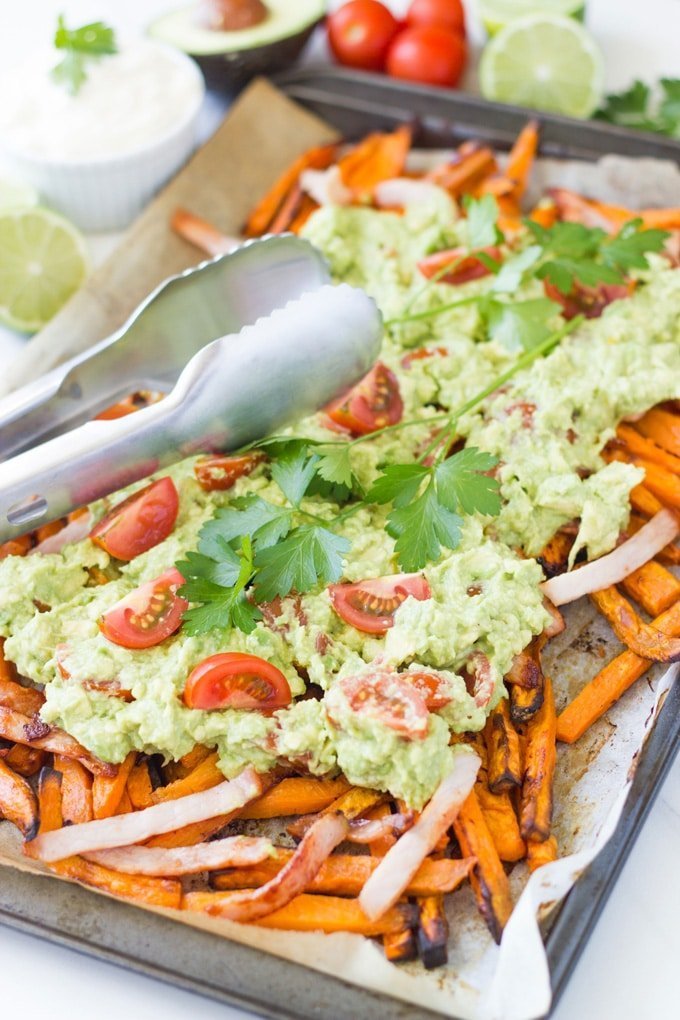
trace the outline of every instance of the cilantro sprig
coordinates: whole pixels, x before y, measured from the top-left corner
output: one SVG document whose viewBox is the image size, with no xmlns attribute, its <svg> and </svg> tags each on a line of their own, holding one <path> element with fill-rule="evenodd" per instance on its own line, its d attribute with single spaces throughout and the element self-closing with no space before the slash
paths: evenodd
<svg viewBox="0 0 680 1020">
<path fill-rule="evenodd" d="M 63 59 L 54 67 L 51 73 L 54 80 L 65 85 L 72 95 L 76 95 L 86 80 L 88 62 L 116 53 L 117 47 L 114 30 L 101 21 L 90 23 L 76 29 L 68 29 L 63 15 L 59 15 L 53 42 L 56 49 L 64 53 Z"/>
<path fill-rule="evenodd" d="M 607 95 L 602 106 L 595 114 L 595 118 L 629 128 L 663 134 L 673 137 L 680 137 L 680 79 L 661 78 L 656 89 L 637 79 L 628 89 L 621 92 Z"/>
</svg>

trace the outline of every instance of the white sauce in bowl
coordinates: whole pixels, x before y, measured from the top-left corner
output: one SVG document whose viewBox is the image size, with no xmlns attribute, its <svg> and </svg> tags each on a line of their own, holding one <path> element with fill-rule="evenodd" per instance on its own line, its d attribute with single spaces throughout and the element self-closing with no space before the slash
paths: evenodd
<svg viewBox="0 0 680 1020">
<path fill-rule="evenodd" d="M 52 81 L 49 71 L 61 59 L 57 50 L 36 55 L 0 79 L 0 147 L 31 157 L 62 162 L 93 161 L 126 156 L 145 149 L 171 133 L 194 113 L 202 99 L 204 88 L 200 71 L 189 58 L 155 42 L 143 41 L 122 47 L 121 52 L 87 63 L 87 79 L 76 96 L 71 95 L 65 86 Z"/>
</svg>

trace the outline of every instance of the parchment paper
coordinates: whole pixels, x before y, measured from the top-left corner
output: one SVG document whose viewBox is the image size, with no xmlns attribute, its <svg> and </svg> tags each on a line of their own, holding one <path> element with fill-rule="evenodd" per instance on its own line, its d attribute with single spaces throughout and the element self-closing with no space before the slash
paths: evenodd
<svg viewBox="0 0 680 1020">
<path fill-rule="evenodd" d="M 554 829 L 562 858 L 528 878 L 525 864 L 515 865 L 510 878 L 517 904 L 499 948 L 495 946 L 477 912 L 469 886 L 446 898 L 451 930 L 449 966 L 427 973 L 418 962 L 397 967 L 387 962 L 379 945 L 357 936 L 289 933 L 230 923 L 195 914 L 160 911 L 198 927 L 382 993 L 464 1020 L 531 1020 L 548 1012 L 551 994 L 548 968 L 538 918 L 558 904 L 581 872 L 606 843 L 620 816 L 642 746 L 676 671 L 656 668 L 639 681 L 575 746 L 559 746 L 556 781 Z M 24 359 L 11 376 L 14 384 L 33 375 L 37 363 L 43 370 L 116 328 L 149 288 L 169 273 L 197 261 L 195 251 L 169 235 L 166 219 L 176 204 L 184 204 L 234 234 L 254 200 L 297 152 L 332 136 L 332 131 L 261 82 L 249 88 L 219 132 L 132 229 L 123 246 L 93 278 L 86 292 L 76 297 L 46 331 L 30 343 Z M 567 609 L 567 631 L 549 644 L 545 666 L 553 679 L 558 710 L 622 648 L 587 600 Z M 44 870 L 23 856 L 17 831 L 7 823 L 0 823 L 0 864 L 35 873 Z M 569 163 L 569 185 L 593 192 L 610 170 Z M 552 184 L 561 181 L 553 163 L 544 170 Z M 668 180 L 668 169 L 659 168 L 660 179 Z M 588 180 L 579 184 L 579 167 Z M 154 252 L 158 259 L 150 268 L 148 262 Z"/>
</svg>

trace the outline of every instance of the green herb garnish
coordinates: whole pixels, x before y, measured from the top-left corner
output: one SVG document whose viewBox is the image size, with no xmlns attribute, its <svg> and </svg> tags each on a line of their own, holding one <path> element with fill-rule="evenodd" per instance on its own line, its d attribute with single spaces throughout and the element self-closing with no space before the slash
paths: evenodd
<svg viewBox="0 0 680 1020">
<path fill-rule="evenodd" d="M 628 128 L 668 135 L 676 138 L 680 137 L 680 79 L 662 78 L 655 89 L 637 79 L 626 91 L 607 95 L 602 106 L 595 114 L 595 118 Z"/>
<path fill-rule="evenodd" d="M 87 78 L 87 63 L 118 52 L 114 30 L 101 21 L 88 24 L 76 29 L 67 29 L 64 16 L 60 14 L 54 38 L 54 48 L 64 52 L 64 57 L 53 69 L 51 73 L 54 80 L 66 86 L 72 95 L 76 95 Z"/>
</svg>

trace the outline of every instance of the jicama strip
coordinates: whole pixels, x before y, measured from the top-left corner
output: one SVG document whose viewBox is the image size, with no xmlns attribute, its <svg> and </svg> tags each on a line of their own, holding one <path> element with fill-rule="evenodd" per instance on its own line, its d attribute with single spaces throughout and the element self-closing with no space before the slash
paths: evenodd
<svg viewBox="0 0 680 1020">
<path fill-rule="evenodd" d="M 468 793 L 472 789 L 480 764 L 480 758 L 475 752 L 461 745 L 453 749 L 453 762 L 451 771 L 440 783 L 431 799 L 413 827 L 404 834 L 387 853 L 366 883 L 360 897 L 360 904 L 369 918 L 376 919 L 393 905 L 408 886 L 426 856 L 432 851 L 440 837 L 451 825 Z"/>
<path fill-rule="evenodd" d="M 180 882 L 172 879 L 125 875 L 105 868 L 77 856 L 71 856 L 50 865 L 50 870 L 62 876 L 102 890 L 114 895 L 140 903 L 166 908 L 179 909 L 181 905 L 182 887 Z"/>
<path fill-rule="evenodd" d="M 265 861 L 275 853 L 275 848 L 269 840 L 261 837 L 235 836 L 198 845 L 173 849 L 151 848 L 147 846 L 131 846 L 92 852 L 84 854 L 85 858 L 112 870 L 134 874 L 156 876 L 178 876 L 197 873 L 218 868 L 247 868 Z"/>
<path fill-rule="evenodd" d="M 378 867 L 381 857 L 355 854 L 334 854 L 324 862 L 316 876 L 308 885 L 306 891 L 334 895 L 353 896 L 358 895 L 368 879 Z M 404 896 L 426 896 L 451 892 L 461 884 L 468 875 L 474 863 L 474 859 L 437 859 L 425 858 L 404 890 Z M 232 890 L 255 887 L 270 881 L 293 856 L 293 851 L 277 847 L 275 854 L 256 866 L 213 875 L 211 883 L 215 889 Z"/>
<path fill-rule="evenodd" d="M 212 914 L 242 923 L 249 923 L 267 915 L 285 906 L 293 899 L 304 891 L 335 848 L 345 837 L 349 824 L 342 814 L 320 816 L 309 830 L 292 856 L 279 872 L 268 882 L 256 889 L 234 894 L 228 902 L 218 905 L 207 911 Z"/>
<path fill-rule="evenodd" d="M 672 511 L 665 509 L 656 514 L 650 521 L 630 538 L 611 552 L 571 572 L 554 577 L 540 585 L 543 593 L 557 606 L 571 602 L 581 597 L 618 583 L 655 556 L 680 533 L 680 521 Z"/>
<path fill-rule="evenodd" d="M 302 777 L 285 779 L 267 791 L 239 814 L 242 819 L 262 819 L 314 813 L 322 810 L 340 796 L 350 789 L 350 783 L 344 778 L 329 780 Z"/>
<path fill-rule="evenodd" d="M 353 820 L 371 808 L 385 801 L 387 795 L 379 791 L 364 788 L 352 787 L 326 807 L 317 816 L 303 816 L 292 823 L 287 827 L 289 834 L 298 839 L 302 837 L 321 814 L 341 813 L 349 820 Z"/>
<path fill-rule="evenodd" d="M 673 566 L 680 565 L 680 546 L 670 543 L 658 553 L 656 558 L 659 562 Z M 644 526 L 646 522 L 645 518 L 636 514 L 631 514 L 627 529 L 628 533 L 633 534 L 640 530 Z"/>
<path fill-rule="evenodd" d="M 410 926 L 406 926 L 399 932 L 388 933 L 382 936 L 383 951 L 387 960 L 395 964 L 408 962 L 416 959 L 418 955 L 418 945 L 415 931 Z M 395 838 L 391 835 L 374 841 L 369 846 L 370 857 L 374 859 L 377 867 L 377 859 L 381 858 L 394 843 Z M 388 802 L 378 805 L 369 812 L 369 820 L 374 821 L 381 821 L 392 814 L 392 804 Z M 340 854 L 328 860 L 321 870 L 322 872 L 331 866 L 331 862 L 340 860 Z M 363 887 L 367 876 L 363 876 L 353 894 L 358 895 Z M 341 889 L 335 890 L 347 895 L 348 891 Z M 318 882 L 321 872 L 314 881 Z M 355 858 L 352 857 L 352 867 Z"/>
<path fill-rule="evenodd" d="M 484 733 L 487 751 L 487 771 L 489 788 L 495 794 L 521 785 L 522 777 L 519 737 L 510 716 L 507 699 L 502 699 L 488 717 Z"/>
<path fill-rule="evenodd" d="M 180 798 L 190 794 L 207 790 L 217 785 L 223 781 L 224 777 L 218 766 L 219 754 L 216 752 L 211 754 L 202 761 L 190 772 L 183 778 L 175 781 L 164 787 L 160 787 L 153 792 L 153 799 L 156 804 Z"/>
<path fill-rule="evenodd" d="M 374 201 L 379 208 L 394 209 L 398 208 L 405 209 L 430 203 L 440 195 L 442 188 L 430 181 L 405 177 L 395 177 L 378 183 L 374 190 Z"/>
<path fill-rule="evenodd" d="M 73 738 L 60 729 L 46 725 L 38 716 L 31 717 L 4 707 L 0 705 L 0 737 L 12 741 L 66 756 L 75 758 L 80 761 L 93 773 L 111 775 L 115 772 L 115 767 L 101 761 L 92 755 Z"/>
<path fill-rule="evenodd" d="M 54 767 L 62 774 L 61 790 L 63 819 L 65 824 L 79 824 L 90 820 L 94 817 L 92 793 L 93 780 L 92 776 L 78 761 L 61 756 L 54 756 Z"/>
<path fill-rule="evenodd" d="M 501 935 L 513 909 L 509 883 L 473 789 L 462 806 L 454 823 L 454 831 L 463 854 L 476 858 L 476 863 L 471 873 L 470 878 L 478 908 L 496 942 L 500 942 Z"/>
<path fill-rule="evenodd" d="M 106 818 L 116 814 L 124 794 L 128 778 L 137 758 L 137 752 L 131 751 L 118 767 L 115 775 L 110 777 L 106 776 L 97 776 L 94 780 L 92 790 L 93 811 L 95 819 Z"/>
<path fill-rule="evenodd" d="M 680 660 L 680 638 L 672 638 L 658 631 L 654 625 L 647 624 L 640 618 L 626 598 L 621 595 L 615 587 L 610 587 L 601 591 L 593 592 L 590 597 L 597 608 L 609 622 L 616 636 L 634 653 L 650 661 L 673 662 Z"/>
<path fill-rule="evenodd" d="M 100 819 L 64 828 L 37 838 L 33 847 L 34 855 L 45 861 L 55 861 L 68 856 L 141 842 L 158 833 L 169 832 L 181 826 L 215 817 L 237 809 L 258 795 L 262 789 L 262 780 L 252 768 L 248 767 L 235 778 L 209 790 L 189 795 L 178 800 L 154 805 L 144 810 L 110 818 Z"/>
<path fill-rule="evenodd" d="M 92 525 L 92 517 L 88 511 L 70 520 L 68 524 L 56 533 L 46 538 L 30 550 L 28 555 L 39 555 L 60 553 L 67 545 L 81 541 L 88 536 Z"/>
<path fill-rule="evenodd" d="M 558 848 L 555 836 L 551 835 L 548 839 L 540 843 L 531 841 L 527 845 L 527 864 L 530 872 L 533 872 L 539 868 L 558 859 Z"/>
<path fill-rule="evenodd" d="M 553 783 L 556 760 L 556 715 L 551 680 L 546 676 L 544 701 L 540 710 L 526 726 L 524 749 L 524 776 L 520 804 L 520 827 L 523 838 L 528 841 L 541 842 L 550 836 L 553 806 Z"/>
<path fill-rule="evenodd" d="M 628 576 L 622 583 L 623 590 L 640 605 L 642 609 L 650 615 L 656 617 L 669 608 L 680 596 L 680 581 L 669 571 L 652 559 Z"/>
<path fill-rule="evenodd" d="M 653 408 L 634 424 L 636 429 L 659 446 L 680 457 L 680 415 L 671 412 L 660 408 Z"/>
<path fill-rule="evenodd" d="M 606 666 L 583 688 L 572 702 L 562 711 L 557 720 L 557 739 L 567 743 L 573 743 L 624 694 L 627 689 L 650 668 L 649 660 L 641 657 L 627 649 Z M 652 626 L 662 634 L 671 637 L 680 637 L 680 600 L 668 610 L 652 621 Z"/>
<path fill-rule="evenodd" d="M 4 817 L 15 825 L 20 831 L 26 840 L 31 840 L 37 832 L 39 823 L 37 800 L 31 787 L 25 779 L 14 772 L 0 758 L 0 817 Z"/>
<path fill-rule="evenodd" d="M 403 931 L 404 927 L 415 927 L 418 919 L 417 907 L 409 904 L 398 904 L 376 921 L 369 921 L 357 900 L 307 894 L 301 894 L 284 907 L 259 920 L 258 925 L 279 930 L 335 932 L 347 932 L 373 938 L 387 933 Z M 212 913 L 229 903 L 233 897 L 238 897 L 239 893 L 221 892 L 193 892 L 185 895 L 182 902 L 183 909 Z"/>
</svg>

